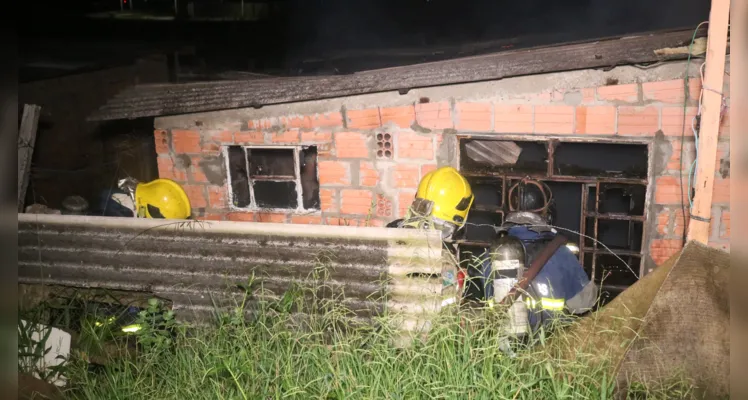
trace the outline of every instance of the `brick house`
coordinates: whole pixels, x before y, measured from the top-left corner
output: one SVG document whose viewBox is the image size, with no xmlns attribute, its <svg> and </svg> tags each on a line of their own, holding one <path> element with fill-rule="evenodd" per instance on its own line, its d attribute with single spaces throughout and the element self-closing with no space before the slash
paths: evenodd
<svg viewBox="0 0 748 400">
<path fill-rule="evenodd" d="M 700 61 L 692 62 L 685 85 L 686 54 L 657 55 L 657 49 L 687 45 L 691 32 L 676 33 L 521 51 L 343 76 L 207 83 L 162 87 L 135 87 L 112 100 L 93 118 L 110 119 L 155 116 L 155 138 L 159 175 L 183 184 L 198 219 L 305 224 L 380 226 L 402 216 L 413 199 L 418 182 L 428 171 L 450 164 L 468 176 L 477 194 L 461 250 L 484 245 L 485 224 L 498 224 L 507 211 L 506 194 L 513 182 L 528 175 L 549 182 L 557 196 L 558 225 L 575 232 L 568 235 L 579 243 L 584 266 L 598 278 L 604 273 L 613 277 L 612 290 L 621 290 L 636 280 L 603 247 L 583 236 L 593 237 L 613 248 L 618 256 L 644 275 L 681 249 L 684 229 L 683 202 L 688 211 L 686 182 L 695 151 L 691 121 L 698 111 Z M 720 132 L 717 176 L 714 186 L 711 244 L 729 251 L 730 225 L 729 120 L 726 106 Z M 519 149 L 520 155 L 511 160 L 501 156 L 509 148 Z M 729 79 L 726 75 L 724 92 L 729 106 Z"/>
</svg>

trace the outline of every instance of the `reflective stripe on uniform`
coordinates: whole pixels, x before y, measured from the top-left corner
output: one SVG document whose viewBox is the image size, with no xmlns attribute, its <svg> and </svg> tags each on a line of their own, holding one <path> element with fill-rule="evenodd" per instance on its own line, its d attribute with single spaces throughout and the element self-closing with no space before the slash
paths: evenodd
<svg viewBox="0 0 748 400">
<path fill-rule="evenodd" d="M 526 298 L 525 300 L 528 307 L 534 309 L 540 307 L 546 310 L 560 311 L 564 309 L 565 303 L 564 299 L 547 298 L 543 297 L 538 301 L 532 298 Z"/>
<path fill-rule="evenodd" d="M 559 311 L 564 309 L 565 302 L 564 299 L 545 298 L 541 298 L 541 305 L 543 309 L 554 310 L 555 310 Z"/>
</svg>

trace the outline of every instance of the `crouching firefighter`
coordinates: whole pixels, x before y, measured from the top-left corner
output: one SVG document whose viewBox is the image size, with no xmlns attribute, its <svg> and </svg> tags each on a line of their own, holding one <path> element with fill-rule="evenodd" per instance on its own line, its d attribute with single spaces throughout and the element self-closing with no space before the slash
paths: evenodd
<svg viewBox="0 0 748 400">
<path fill-rule="evenodd" d="M 486 297 L 510 307 L 510 321 L 514 333 L 519 335 L 535 331 L 555 321 L 568 319 L 571 315 L 584 313 L 592 309 L 597 299 L 597 286 L 589 278 L 574 253 L 578 248 L 570 243 L 552 227 L 554 210 L 551 190 L 545 183 L 525 179 L 512 186 L 508 193 L 510 211 L 507 215 L 504 224 L 500 227 L 489 251 L 490 256 L 483 263 L 483 272 Z M 526 314 L 527 320 L 522 319 Z"/>
<path fill-rule="evenodd" d="M 189 219 L 191 215 L 191 207 L 189 199 L 182 187 L 174 181 L 167 179 L 157 179 L 144 183 L 131 178 L 126 178 L 118 181 L 118 190 L 103 192 L 100 198 L 99 209 L 100 215 L 109 216 L 166 219 Z"/>
<path fill-rule="evenodd" d="M 387 225 L 387 227 L 396 228 L 433 229 L 441 231 L 442 241 L 450 242 L 457 231 L 463 227 L 474 198 L 470 185 L 464 177 L 453 167 L 442 167 L 426 174 L 420 182 L 416 194 L 415 199 L 409 208 L 404 219 L 396 220 Z"/>
<path fill-rule="evenodd" d="M 536 330 L 554 320 L 566 317 L 570 314 L 581 314 L 591 309 L 597 297 L 597 286 L 590 281 L 575 255 L 565 241 L 551 226 L 553 218 L 553 203 L 552 194 L 548 186 L 538 181 L 524 180 L 511 187 L 508 194 L 509 212 L 503 225 L 496 228 L 497 234 L 481 264 L 480 278 L 485 300 L 510 305 L 510 321 L 513 326 L 510 330 L 518 335 Z M 453 167 L 442 167 L 425 175 L 419 184 L 416 196 L 404 219 L 394 221 L 386 226 L 393 228 L 435 229 L 440 231 L 446 249 L 454 254 L 453 240 L 466 223 L 467 217 L 474 200 L 474 195 L 468 181 Z M 464 279 L 469 275 L 461 268 L 456 277 L 461 297 L 465 293 Z"/>
<path fill-rule="evenodd" d="M 454 287 L 454 295 L 441 304 L 445 305 L 461 300 L 465 273 L 458 268 L 456 256 L 456 249 L 453 245 L 454 238 L 465 225 L 470 208 L 473 204 L 474 196 L 470 184 L 454 167 L 442 167 L 426 174 L 420 181 L 415 198 L 403 219 L 393 221 L 386 227 L 393 228 L 402 228 L 440 230 L 444 250 L 451 255 L 449 264 L 454 264 L 442 271 L 443 289 L 449 292 Z"/>
</svg>

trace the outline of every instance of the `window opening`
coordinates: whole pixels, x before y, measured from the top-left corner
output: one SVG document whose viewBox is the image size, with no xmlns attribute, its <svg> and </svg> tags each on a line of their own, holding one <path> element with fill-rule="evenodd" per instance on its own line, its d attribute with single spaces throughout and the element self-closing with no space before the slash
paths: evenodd
<svg viewBox="0 0 748 400">
<path fill-rule="evenodd" d="M 495 141 L 465 139 L 461 141 L 460 146 L 461 158 L 460 169 L 477 172 L 500 173 L 529 174 L 546 173 L 548 166 L 548 150 L 545 142 L 523 141 L 513 141 L 493 140 Z"/>
<path fill-rule="evenodd" d="M 464 230 L 464 238 L 466 241 L 473 242 L 476 244 L 487 244 L 495 235 L 495 226 L 500 226 L 503 222 L 504 213 L 502 212 L 483 211 L 471 210 L 468 214 L 467 222 L 468 222 Z"/>
<path fill-rule="evenodd" d="M 549 181 L 545 183 L 550 187 L 553 195 L 555 212 L 555 218 L 554 225 L 558 225 L 573 231 L 581 232 L 580 226 L 582 210 L 580 206 L 582 199 L 582 188 L 580 184 L 568 182 L 557 182 Z M 580 235 L 566 231 L 560 231 L 559 233 L 564 235 L 569 241 L 580 244 Z"/>
<path fill-rule="evenodd" d="M 249 206 L 251 202 L 249 187 L 249 177 L 246 162 L 246 156 L 244 148 L 239 146 L 231 146 L 227 148 L 228 158 L 228 170 L 232 193 L 232 204 L 238 208 L 244 208 Z"/>
<path fill-rule="evenodd" d="M 640 216 L 644 215 L 646 191 L 646 186 L 642 185 L 625 185 L 610 183 L 604 183 L 599 186 L 602 192 L 600 203 L 600 213 L 605 214 L 627 214 Z"/>
<path fill-rule="evenodd" d="M 316 147 L 257 147 L 227 146 L 228 166 L 232 203 L 235 208 L 256 209 L 310 210 L 319 209 L 319 187 L 317 175 Z"/>
<path fill-rule="evenodd" d="M 494 178 L 468 177 L 467 179 L 475 196 L 472 209 L 482 211 L 496 211 L 500 210 L 503 204 L 503 180 Z"/>
<path fill-rule="evenodd" d="M 561 175 L 595 177 L 610 177 L 642 179 L 647 178 L 648 154 L 647 145 L 629 144 L 587 143 L 560 143 L 556 142 L 553 151 L 553 174 Z"/>
<path fill-rule="evenodd" d="M 298 194 L 295 181 L 268 181 L 256 180 L 252 182 L 254 191 L 255 205 L 260 208 L 270 208 L 293 209 L 298 208 Z"/>
<path fill-rule="evenodd" d="M 250 178 L 254 180 L 292 180 L 296 179 L 294 149 L 275 149 L 253 148 L 247 148 L 246 151 L 250 169 Z"/>
<path fill-rule="evenodd" d="M 320 209 L 319 181 L 317 174 L 317 146 L 310 146 L 301 148 L 300 163 L 300 175 L 303 199 L 303 209 Z"/>
<path fill-rule="evenodd" d="M 566 142 L 556 139 L 498 140 L 460 138 L 459 167 L 473 188 L 475 201 L 462 236 L 456 239 L 461 263 L 469 262 L 465 257 L 480 256 L 496 233 L 490 225 L 500 225 L 508 211 L 508 188 L 520 179 L 530 176 L 547 184 L 552 189 L 555 211 L 554 225 L 577 232 L 558 231 L 581 248 L 578 257 L 589 277 L 599 283 L 604 279 L 603 288 L 609 300 L 637 280 L 636 275 L 641 274 L 642 243 L 644 239 L 645 206 L 648 166 L 648 148 L 647 144 Z M 601 243 L 605 244 L 634 269 L 635 275 L 615 256 L 610 254 Z"/>
</svg>

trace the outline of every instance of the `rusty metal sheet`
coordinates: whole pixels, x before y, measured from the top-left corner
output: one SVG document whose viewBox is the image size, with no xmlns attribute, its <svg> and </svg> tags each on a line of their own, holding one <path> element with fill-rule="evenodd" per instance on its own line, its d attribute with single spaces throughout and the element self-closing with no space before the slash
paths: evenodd
<svg viewBox="0 0 748 400">
<path fill-rule="evenodd" d="M 525 75 L 681 59 L 685 59 L 687 55 L 681 54 L 656 55 L 658 49 L 688 45 L 694 31 L 684 31 L 657 33 L 589 42 L 502 52 L 479 56 L 368 71 L 347 75 L 312 77 L 294 77 L 231 81 L 202 82 L 183 84 L 140 85 L 123 91 L 90 116 L 90 120 L 110 120 L 173 115 L 233 109 L 316 100 L 397 90 L 404 91 L 417 88 L 492 80 Z M 707 33 L 702 29 L 696 34 L 700 37 Z"/>
<path fill-rule="evenodd" d="M 278 298 L 294 283 L 314 285 L 318 296 L 336 296 L 360 318 L 368 319 L 386 309 L 403 315 L 401 329 L 411 330 L 428 325 L 429 317 L 439 310 L 443 300 L 452 295 L 442 285 L 443 264 L 440 236 L 435 232 L 378 228 L 227 222 L 168 221 L 145 219 L 31 214 L 19 214 L 18 237 L 19 283 L 49 284 L 88 288 L 141 291 L 171 300 L 178 316 L 187 320 L 206 322 L 218 308 L 235 306 L 245 293 L 239 285 L 246 284 L 252 275 L 256 280 L 248 306 L 250 310 L 260 301 Z"/>
</svg>

